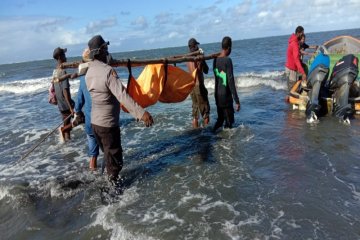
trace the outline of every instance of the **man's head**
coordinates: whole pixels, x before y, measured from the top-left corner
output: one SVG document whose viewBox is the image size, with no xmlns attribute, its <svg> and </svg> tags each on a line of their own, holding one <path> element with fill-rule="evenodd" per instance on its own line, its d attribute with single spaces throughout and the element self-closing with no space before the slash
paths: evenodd
<svg viewBox="0 0 360 240">
<path fill-rule="evenodd" d="M 232 41 L 230 37 L 227 36 L 223 38 L 222 43 L 222 48 L 226 53 L 227 56 L 230 55 L 232 46 Z"/>
<path fill-rule="evenodd" d="M 58 47 L 54 49 L 53 53 L 53 57 L 55 60 L 59 60 L 59 59 L 63 61 L 64 62 L 66 61 L 66 57 L 65 52 L 66 54 L 67 50 L 68 49 L 64 48 L 65 49 Z"/>
<path fill-rule="evenodd" d="M 108 49 L 109 41 L 105 42 L 101 35 L 96 35 L 89 40 L 88 45 L 90 52 L 89 56 L 91 60 L 92 59 L 97 59 L 106 63 L 107 61 Z"/>
<path fill-rule="evenodd" d="M 304 33 L 304 28 L 302 26 L 298 26 L 295 31 L 295 35 L 297 36 L 298 40 L 301 40 L 301 38 Z"/>
<path fill-rule="evenodd" d="M 306 36 L 304 35 L 306 34 L 303 34 L 300 39 L 300 43 L 305 43 Z"/>
<path fill-rule="evenodd" d="M 188 45 L 190 52 L 194 52 L 198 50 L 199 50 L 198 45 L 201 43 L 197 42 L 198 41 L 194 38 L 191 38 L 190 40 L 189 38 Z"/>
</svg>

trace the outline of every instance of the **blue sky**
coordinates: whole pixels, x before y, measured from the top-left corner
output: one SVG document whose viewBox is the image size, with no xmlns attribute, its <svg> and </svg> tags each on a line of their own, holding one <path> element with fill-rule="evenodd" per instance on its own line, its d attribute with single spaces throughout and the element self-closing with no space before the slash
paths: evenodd
<svg viewBox="0 0 360 240">
<path fill-rule="evenodd" d="M 68 48 L 68 56 L 79 56 L 87 45 L 88 39 L 97 34 L 101 34 L 105 39 L 110 41 L 110 51 L 115 52 L 181 46 L 185 46 L 189 38 L 194 37 L 201 43 L 219 42 L 223 36 L 230 35 L 234 40 L 291 34 L 298 24 L 304 26 L 306 32 L 312 32 L 345 29 L 358 28 L 360 21 L 360 0 L 313 0 L 309 1 L 289 0 L 246 0 L 242 1 L 224 0 L 215 0 L 147 1 L 139 0 L 125 1 L 61 0 L 57 1 L 41 0 L 0 0 L 0 64 L 45 59 L 50 59 L 54 48 L 59 46 Z"/>
</svg>

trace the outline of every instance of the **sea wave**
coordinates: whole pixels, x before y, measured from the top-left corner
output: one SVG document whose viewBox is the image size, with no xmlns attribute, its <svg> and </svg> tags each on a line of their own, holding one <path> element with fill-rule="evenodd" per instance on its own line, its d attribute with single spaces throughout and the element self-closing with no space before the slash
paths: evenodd
<svg viewBox="0 0 360 240">
<path fill-rule="evenodd" d="M 50 75 L 49 77 L 45 77 L 32 79 L 26 79 L 8 82 L 3 83 L 0 87 L 0 92 L 19 94 L 25 94 L 42 92 L 47 91 L 50 85 L 51 79 Z M 75 80 L 71 80 L 71 93 L 76 92 L 78 88 L 79 84 L 79 80 L 77 79 L 73 79 Z"/>
<path fill-rule="evenodd" d="M 276 90 L 282 90 L 286 89 L 286 83 L 283 78 L 283 72 L 279 71 L 270 71 L 261 73 L 251 72 L 243 73 L 235 77 L 236 85 L 239 88 L 246 88 L 260 86 L 268 86 Z M 50 84 L 51 76 L 47 77 L 32 79 L 26 79 L 8 82 L 3 83 L 0 87 L 0 92 L 4 92 L 18 94 L 25 94 L 42 92 L 47 90 Z M 214 89 L 215 84 L 213 76 L 205 79 L 205 84 L 208 89 Z M 71 87 L 71 93 L 76 93 L 79 85 L 79 79 L 75 79 L 70 81 Z M 127 80 L 125 79 L 120 79 L 126 87 Z"/>
<path fill-rule="evenodd" d="M 260 86 L 267 86 L 273 88 L 271 89 L 280 90 L 286 90 L 287 88 L 286 82 L 284 77 L 284 72 L 282 71 L 267 71 L 269 72 L 264 72 L 260 73 L 256 72 L 248 72 L 240 74 L 235 77 L 235 83 L 237 88 L 248 88 Z M 205 82 L 205 86 L 209 89 L 214 89 L 215 85 L 214 78 L 210 77 L 211 78 L 206 78 Z"/>
</svg>

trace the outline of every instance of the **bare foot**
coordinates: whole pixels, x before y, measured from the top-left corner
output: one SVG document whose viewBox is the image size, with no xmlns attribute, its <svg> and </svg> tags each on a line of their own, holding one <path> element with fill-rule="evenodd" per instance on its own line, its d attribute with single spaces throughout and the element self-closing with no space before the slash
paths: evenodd
<svg viewBox="0 0 360 240">
<path fill-rule="evenodd" d="M 97 167 L 97 157 L 95 156 L 91 157 L 90 160 L 89 167 L 91 171 L 96 171 Z"/>
<path fill-rule="evenodd" d="M 63 131 L 63 127 L 61 127 L 58 129 L 59 133 L 60 142 L 65 142 L 65 137 Z"/>
</svg>

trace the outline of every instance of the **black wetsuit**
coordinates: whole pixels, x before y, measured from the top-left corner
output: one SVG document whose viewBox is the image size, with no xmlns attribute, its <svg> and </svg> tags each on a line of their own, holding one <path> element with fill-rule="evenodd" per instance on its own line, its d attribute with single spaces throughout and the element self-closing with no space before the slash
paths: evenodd
<svg viewBox="0 0 360 240">
<path fill-rule="evenodd" d="M 216 124 L 215 122 L 214 131 L 218 128 L 222 126 L 225 120 L 225 127 L 231 128 L 234 121 L 234 113 L 233 102 L 235 101 L 236 104 L 240 104 L 236 89 L 233 71 L 233 66 L 231 58 L 227 57 L 221 57 L 219 58 L 215 58 L 213 64 L 213 68 L 215 79 L 215 99 L 217 107 L 218 118 Z"/>
</svg>

